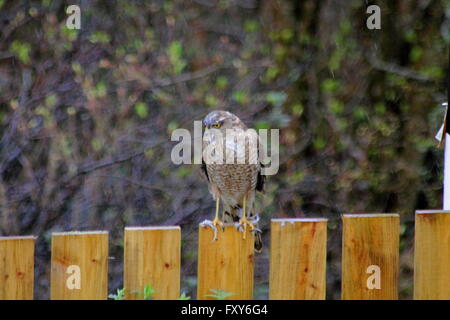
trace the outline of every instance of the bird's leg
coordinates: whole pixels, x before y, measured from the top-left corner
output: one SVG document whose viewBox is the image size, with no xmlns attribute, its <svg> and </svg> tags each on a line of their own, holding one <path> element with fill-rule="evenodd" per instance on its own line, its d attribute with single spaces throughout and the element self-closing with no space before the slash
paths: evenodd
<svg viewBox="0 0 450 320">
<path fill-rule="evenodd" d="M 252 232 L 255 228 L 255 226 L 247 219 L 246 212 L 246 194 L 243 199 L 243 207 L 242 216 L 240 220 L 239 221 L 239 225 L 243 227 L 243 239 L 246 239 L 246 229 L 247 225 L 249 225 Z"/>
<path fill-rule="evenodd" d="M 222 227 L 223 229 L 223 222 L 218 218 L 219 212 L 220 197 L 218 195 L 216 198 L 216 208 L 215 217 L 213 221 L 207 220 L 203 221 L 200 225 L 200 226 L 205 227 L 207 226 L 212 228 L 214 233 L 213 241 L 217 240 L 217 235 L 218 231 L 217 227 L 218 225 Z"/>
<path fill-rule="evenodd" d="M 219 218 L 219 212 L 220 198 L 218 195 L 216 198 L 216 208 L 215 217 L 212 223 L 216 228 L 218 225 L 222 227 L 223 227 L 223 223 Z"/>
</svg>

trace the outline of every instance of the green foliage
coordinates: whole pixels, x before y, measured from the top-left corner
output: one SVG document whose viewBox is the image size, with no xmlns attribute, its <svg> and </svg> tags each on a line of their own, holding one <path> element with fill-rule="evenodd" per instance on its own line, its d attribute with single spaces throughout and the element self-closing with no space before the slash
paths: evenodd
<svg viewBox="0 0 450 320">
<path fill-rule="evenodd" d="M 244 23 L 244 30 L 249 33 L 255 32 L 257 31 L 259 27 L 258 23 L 254 20 L 246 20 Z"/>
<path fill-rule="evenodd" d="M 93 90 L 93 97 L 98 98 L 102 98 L 106 96 L 107 92 L 107 88 L 105 82 L 101 81 L 97 83 Z"/>
<path fill-rule="evenodd" d="M 141 118 L 146 118 L 148 115 L 148 108 L 146 104 L 142 102 L 140 102 L 135 104 L 134 109 L 137 115 Z"/>
<path fill-rule="evenodd" d="M 52 94 L 48 95 L 45 99 L 45 103 L 46 107 L 50 108 L 54 107 L 57 101 L 57 98 L 55 94 Z"/>
<path fill-rule="evenodd" d="M 111 294 L 108 296 L 110 299 L 117 300 L 124 300 L 125 296 L 125 288 L 121 288 L 123 289 L 117 289 L 117 292 L 115 294 Z"/>
<path fill-rule="evenodd" d="M 337 80 L 336 79 L 328 78 L 324 80 L 322 84 L 322 90 L 326 91 L 324 92 L 334 93 L 338 92 L 339 86 L 339 84 Z"/>
<path fill-rule="evenodd" d="M 216 300 L 224 300 L 234 295 L 234 293 L 229 292 L 222 290 L 214 289 L 210 289 L 211 294 L 207 294 L 206 297 L 210 297 Z"/>
<path fill-rule="evenodd" d="M 66 25 L 62 25 L 61 27 L 61 31 L 62 35 L 70 41 L 72 41 L 71 42 L 76 40 L 79 33 L 79 30 L 75 29 L 70 29 L 65 26 Z"/>
<path fill-rule="evenodd" d="M 281 39 L 285 42 L 289 42 L 293 40 L 294 34 L 293 29 L 287 28 L 286 28 L 281 31 Z"/>
<path fill-rule="evenodd" d="M 330 104 L 330 109 L 332 113 L 337 114 L 341 114 L 344 110 L 344 104 L 340 101 L 336 100 L 332 100 Z"/>
<path fill-rule="evenodd" d="M 143 295 L 143 299 L 146 300 L 151 300 L 153 299 L 153 295 L 155 292 L 155 291 L 152 286 L 148 285 L 147 284 L 144 288 Z"/>
<path fill-rule="evenodd" d="M 152 300 L 154 295 L 155 291 L 151 285 L 146 285 L 141 293 L 140 289 L 132 292 L 136 294 L 142 295 L 143 300 Z M 108 296 L 110 299 L 117 300 L 124 300 L 125 298 L 125 288 L 121 288 L 123 289 L 117 289 L 117 291 L 115 294 L 111 294 Z M 191 297 L 187 296 L 183 293 L 180 297 L 179 300 L 189 300 L 190 298 Z"/>
<path fill-rule="evenodd" d="M 90 37 L 90 41 L 93 43 L 99 43 L 103 44 L 108 43 L 111 41 L 111 38 L 109 34 L 101 31 L 94 31 Z"/>
<path fill-rule="evenodd" d="M 291 108 L 293 116 L 294 115 L 299 116 L 303 113 L 304 109 L 303 105 L 300 103 L 297 103 L 293 104 Z"/>
<path fill-rule="evenodd" d="M 247 104 L 249 100 L 246 92 L 245 92 L 241 90 L 238 90 L 233 93 L 233 100 L 234 100 L 240 104 Z"/>
<path fill-rule="evenodd" d="M 181 167 L 177 169 L 177 174 L 181 179 L 187 177 L 190 173 L 191 175 L 191 170 L 187 169 L 189 168 L 183 167 Z"/>
<path fill-rule="evenodd" d="M 170 44 L 170 45 L 168 49 L 168 54 L 173 70 L 174 73 L 177 74 L 181 73 L 185 67 L 186 66 L 186 62 L 183 58 L 183 47 L 180 41 L 175 41 Z"/>
<path fill-rule="evenodd" d="M 257 129 L 270 129 L 270 124 L 268 122 L 264 121 L 260 121 L 256 123 L 255 122 L 254 128 Z"/>
<path fill-rule="evenodd" d="M 28 43 L 22 42 L 18 40 L 14 40 L 11 45 L 10 47 L 10 51 L 17 56 L 17 57 L 21 62 L 25 64 L 29 64 L 30 62 L 30 57 L 31 45 Z"/>
<path fill-rule="evenodd" d="M 279 75 L 279 71 L 278 67 L 274 66 L 269 66 L 271 67 L 267 68 L 265 76 L 267 81 L 273 80 Z"/>
<path fill-rule="evenodd" d="M 209 107 L 214 108 L 218 106 L 219 105 L 219 101 L 215 96 L 211 94 L 207 94 L 205 98 L 205 102 Z"/>
<path fill-rule="evenodd" d="M 175 121 L 170 121 L 167 126 L 167 132 L 171 134 L 173 130 L 177 129 L 179 127 L 179 123 Z"/>
<path fill-rule="evenodd" d="M 136 294 L 141 296 L 143 300 L 153 300 L 153 296 L 155 292 L 154 288 L 150 285 L 145 285 L 142 291 L 140 290 L 135 290 L 131 293 Z"/>
<path fill-rule="evenodd" d="M 276 107 L 281 107 L 287 99 L 287 94 L 283 92 L 275 91 L 270 91 L 272 92 L 268 92 L 266 96 L 266 101 Z"/>
<path fill-rule="evenodd" d="M 183 292 L 177 300 L 190 300 L 191 298 L 191 297 L 187 295 Z"/>
<path fill-rule="evenodd" d="M 416 62 L 421 58 L 423 54 L 423 49 L 417 46 L 415 47 L 413 47 L 410 53 L 410 57 L 411 61 Z"/>
<path fill-rule="evenodd" d="M 228 84 L 228 80 L 227 78 L 223 76 L 218 76 L 216 80 L 216 85 L 219 90 L 225 90 Z"/>
<path fill-rule="evenodd" d="M 326 140 L 322 137 L 319 136 L 315 138 L 313 142 L 313 145 L 315 149 L 319 150 L 323 149 L 326 145 L 327 144 Z"/>
<path fill-rule="evenodd" d="M 426 76 L 433 78 L 439 79 L 444 77 L 445 73 L 443 69 L 439 66 L 435 65 L 430 65 L 432 66 L 423 67 L 422 69 L 422 73 Z"/>
</svg>

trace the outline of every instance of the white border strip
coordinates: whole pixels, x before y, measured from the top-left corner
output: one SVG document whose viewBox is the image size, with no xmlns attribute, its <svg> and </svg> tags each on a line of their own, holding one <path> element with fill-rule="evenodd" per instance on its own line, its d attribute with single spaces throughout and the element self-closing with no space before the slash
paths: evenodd
<svg viewBox="0 0 450 320">
<path fill-rule="evenodd" d="M 326 218 L 278 218 L 274 219 L 271 219 L 271 222 L 287 222 L 291 223 L 300 222 L 313 222 L 328 221 L 328 219 Z"/>
<path fill-rule="evenodd" d="M 18 240 L 37 239 L 37 236 L 0 236 L 0 241 L 9 240 Z"/>
<path fill-rule="evenodd" d="M 358 214 L 346 213 L 341 215 L 343 216 L 341 217 L 350 218 L 365 218 L 384 217 L 400 217 L 400 215 L 396 213 L 382 213 L 374 214 L 376 213 L 370 214 Z"/>
<path fill-rule="evenodd" d="M 58 236 L 75 235 L 83 235 L 102 234 L 108 234 L 108 231 L 70 231 L 66 232 L 54 232 L 53 231 L 52 236 Z"/>
<path fill-rule="evenodd" d="M 450 213 L 450 210 L 443 210 L 436 209 L 432 210 L 416 210 L 415 213 L 416 214 L 448 214 Z"/>
<path fill-rule="evenodd" d="M 132 227 L 125 227 L 125 230 L 131 230 L 129 231 L 136 230 L 179 230 L 181 229 L 180 226 L 144 226 L 142 227 L 136 226 Z"/>
</svg>

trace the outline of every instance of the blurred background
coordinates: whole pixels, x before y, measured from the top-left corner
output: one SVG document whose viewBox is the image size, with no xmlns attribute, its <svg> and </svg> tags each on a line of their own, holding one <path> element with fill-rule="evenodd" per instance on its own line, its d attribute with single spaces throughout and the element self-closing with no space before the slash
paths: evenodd
<svg viewBox="0 0 450 320">
<path fill-rule="evenodd" d="M 340 299 L 341 226 L 339 214 L 346 212 L 401 213 L 401 251 L 400 298 L 412 298 L 414 209 L 442 208 L 442 152 L 434 138 L 443 118 L 441 103 L 446 101 L 446 78 L 450 37 L 450 2 L 443 0 L 390 1 L 334 0 L 296 1 L 282 0 L 52 1 L 0 0 L 0 235 L 37 235 L 35 299 L 49 299 L 51 232 L 74 230 L 108 230 L 110 234 L 110 293 L 122 287 L 123 231 L 124 226 L 177 225 L 182 226 L 182 291 L 195 298 L 198 223 L 213 216 L 215 206 L 197 165 L 174 165 L 170 159 L 172 131 L 177 128 L 193 129 L 193 120 L 200 120 L 213 109 L 225 109 L 235 113 L 253 128 L 280 128 L 280 169 L 278 175 L 269 177 L 265 195 L 258 198 L 265 248 L 256 258 L 255 298 L 266 299 L 268 292 L 269 219 L 280 217 L 325 217 L 329 219 L 327 298 Z M 68 30 L 66 7 L 75 3 L 81 7 L 81 30 Z M 381 7 L 381 30 L 368 30 L 366 7 L 375 3 Z"/>
</svg>

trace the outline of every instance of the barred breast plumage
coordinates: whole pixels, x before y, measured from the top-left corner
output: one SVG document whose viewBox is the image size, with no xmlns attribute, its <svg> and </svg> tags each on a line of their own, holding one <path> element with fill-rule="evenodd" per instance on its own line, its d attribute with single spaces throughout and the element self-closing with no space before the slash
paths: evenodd
<svg viewBox="0 0 450 320">
<path fill-rule="evenodd" d="M 249 130 L 237 116 L 225 111 L 214 111 L 205 118 L 204 123 L 206 128 L 203 140 L 203 147 L 204 151 L 203 158 L 204 162 L 203 169 L 208 179 L 210 192 L 215 200 L 219 197 L 223 205 L 223 218 L 225 222 L 237 222 L 242 216 L 242 210 L 244 203 L 244 196 L 246 199 L 247 217 L 257 222 L 254 203 L 256 190 L 262 191 L 265 177 L 261 175 L 261 165 L 258 158 L 259 139 L 251 139 L 245 140 Z M 259 251 L 262 245 L 260 235 L 256 234 L 255 247 Z M 212 150 L 216 157 L 213 163 L 206 153 Z M 234 163 L 229 162 L 228 155 L 235 155 Z M 232 133 L 236 138 L 228 140 L 226 135 Z M 236 143 L 242 138 L 244 139 L 244 144 Z M 214 128 L 219 129 L 214 132 Z M 220 150 L 224 152 L 216 152 Z"/>
</svg>

